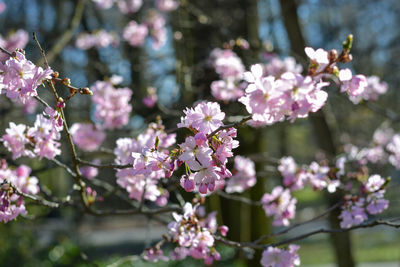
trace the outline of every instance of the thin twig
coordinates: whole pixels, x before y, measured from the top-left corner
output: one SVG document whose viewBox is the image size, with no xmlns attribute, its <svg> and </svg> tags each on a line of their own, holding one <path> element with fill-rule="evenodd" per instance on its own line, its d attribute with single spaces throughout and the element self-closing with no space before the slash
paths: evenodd
<svg viewBox="0 0 400 267">
<path fill-rule="evenodd" d="M 7 50 L 0 46 L 0 51 L 10 56 L 11 58 L 13 55 L 13 54 Z"/>
<path fill-rule="evenodd" d="M 26 193 L 25 193 L 20 190 L 13 184 L 6 180 L 4 180 L 1 184 L 1 185 L 8 184 L 13 190 L 16 194 L 29 199 L 43 206 L 45 206 L 51 208 L 59 208 L 60 206 L 68 204 L 69 203 L 65 202 L 61 203 L 47 200 L 39 196 L 34 195 Z"/>
<path fill-rule="evenodd" d="M 49 68 L 49 66 L 45 53 L 40 44 L 38 40 L 35 32 L 33 32 L 33 38 L 37 45 L 41 53 L 43 61 L 44 61 L 44 64 L 46 68 Z"/>
</svg>

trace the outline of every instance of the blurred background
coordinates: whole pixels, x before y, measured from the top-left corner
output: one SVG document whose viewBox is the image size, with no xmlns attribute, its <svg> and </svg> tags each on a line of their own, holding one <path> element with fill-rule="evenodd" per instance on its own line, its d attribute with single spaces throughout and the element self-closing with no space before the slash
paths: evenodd
<svg viewBox="0 0 400 267">
<path fill-rule="evenodd" d="M 122 40 L 119 45 L 85 50 L 78 49 L 74 43 L 79 32 L 91 32 L 102 29 L 120 34 L 123 27 L 131 20 L 141 21 L 148 9 L 153 6 L 153 1 L 145 0 L 142 8 L 134 14 L 122 15 L 116 7 L 106 10 L 97 9 L 92 0 L 2 0 L 6 5 L 5 11 L 0 14 L 0 33 L 4 38 L 20 29 L 36 34 L 44 49 L 48 54 L 51 67 L 65 77 L 70 78 L 74 86 L 83 87 L 116 74 L 124 78 L 122 85 L 133 89 L 132 111 L 129 126 L 108 134 L 105 148 L 114 149 L 116 137 L 135 136 L 160 114 L 167 129 L 176 127 L 184 108 L 201 99 L 213 99 L 210 93 L 210 83 L 219 78 L 206 61 L 212 50 L 240 37 L 249 41 L 250 49 L 237 51 L 247 68 L 273 52 L 283 56 L 293 56 L 303 67 L 307 64 L 304 53 L 304 46 L 340 50 L 342 42 L 350 32 L 355 39 L 352 51 L 354 60 L 350 65 L 355 72 L 367 75 L 376 75 L 389 84 L 389 91 L 375 104 L 400 114 L 400 93 L 397 89 L 400 81 L 400 2 L 395 0 L 376 1 L 372 0 L 182 0 L 178 9 L 166 15 L 167 25 L 167 42 L 160 50 L 154 50 L 149 40 L 140 48 L 132 47 Z M 149 217 L 132 216 L 118 217 L 95 217 L 79 213 L 70 208 L 51 211 L 30 205 L 30 217 L 0 225 L 0 266 L 108 266 L 202 266 L 202 262 L 192 260 L 156 264 L 143 262 L 132 255 L 139 255 L 144 248 L 158 241 L 166 231 L 165 226 Z M 368 145 L 376 128 L 386 122 L 387 118 L 380 108 L 373 110 L 365 105 L 354 105 L 346 97 L 331 90 L 329 100 L 323 111 L 307 119 L 281 123 L 261 129 L 239 129 L 240 146 L 235 153 L 250 156 L 256 161 L 258 184 L 243 195 L 257 201 L 274 185 L 279 183 L 279 176 L 270 165 L 268 159 L 291 155 L 300 163 L 309 164 L 319 152 L 334 156 L 341 152 L 345 141 L 361 146 Z M 377 227 L 334 237 L 327 235 L 317 235 L 299 242 L 299 253 L 303 266 L 400 266 L 400 232 L 389 228 Z M 229 238 L 239 241 L 249 241 L 271 231 L 270 223 L 261 207 L 221 198 L 215 195 L 207 199 L 207 208 L 219 211 L 218 220 L 230 227 Z M 72 181 L 67 173 L 48 162 L 36 160 L 30 164 L 42 185 L 42 191 L 62 197 L 71 189 Z M 297 221 L 304 221 L 324 211 L 334 200 L 319 192 L 304 190 L 297 193 L 298 201 Z M 221 246 L 222 261 L 214 264 L 220 266 L 258 266 L 260 255 Z M 93 110 L 87 97 L 76 97 L 68 104 L 66 113 L 70 122 L 93 120 Z M 379 167 L 379 173 L 393 178 L 387 193 L 391 208 L 381 216 L 394 216 L 399 213 L 399 174 L 392 168 Z M 21 109 L 15 109 L 2 94 L 0 98 L 0 128 L 5 129 L 10 121 L 33 123 L 35 115 L 21 116 Z M 146 107 L 142 102 L 150 85 L 156 87 L 159 103 L 153 108 Z M 40 52 L 30 36 L 26 49 L 27 57 L 36 63 L 41 60 Z M 244 107 L 237 103 L 222 103 L 222 109 L 231 116 L 244 114 Z M 296 233 L 328 225 L 332 217 L 301 228 Z M 115 184 L 114 171 L 101 171 L 99 178 Z M 124 207 L 112 196 L 105 196 L 112 207 Z M 95 156 L 110 162 L 114 159 L 104 153 Z M 60 157 L 70 164 L 68 152 Z M 96 155 L 80 153 L 89 160 Z M 392 128 L 400 130 L 398 124 L 392 123 Z M 10 156 L 1 148 L 2 157 Z M 46 98 L 46 92 L 39 91 L 40 95 Z M 28 163 L 22 158 L 18 163 Z M 182 193 L 189 200 L 191 195 Z"/>
</svg>

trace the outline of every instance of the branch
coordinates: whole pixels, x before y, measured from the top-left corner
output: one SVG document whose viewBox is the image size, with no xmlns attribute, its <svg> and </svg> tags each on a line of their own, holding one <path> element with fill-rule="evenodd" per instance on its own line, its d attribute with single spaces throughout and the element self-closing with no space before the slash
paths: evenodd
<svg viewBox="0 0 400 267">
<path fill-rule="evenodd" d="M 26 193 L 23 192 L 10 182 L 6 180 L 4 180 L 1 184 L 1 185 L 8 184 L 13 190 L 16 194 L 34 201 L 35 202 L 43 206 L 45 206 L 51 208 L 58 208 L 64 205 L 68 204 L 68 202 L 56 202 L 47 200 L 39 196 L 34 195 Z"/>
<path fill-rule="evenodd" d="M 215 240 L 219 242 L 232 247 L 241 248 L 249 248 L 263 250 L 271 246 L 275 247 L 288 244 L 297 241 L 301 240 L 313 235 L 321 233 L 342 233 L 361 228 L 368 228 L 380 225 L 384 225 L 396 228 L 400 228 L 400 224 L 393 223 L 400 218 L 396 218 L 390 221 L 386 220 L 377 219 L 370 222 L 351 227 L 346 229 L 323 229 L 323 228 L 309 232 L 309 233 L 304 234 L 288 239 L 278 242 L 265 245 L 259 245 L 253 242 L 238 242 L 229 240 L 224 238 L 220 236 L 214 235 Z"/>
<path fill-rule="evenodd" d="M 266 245 L 265 248 L 269 247 L 270 246 L 278 246 L 288 244 L 296 241 L 301 240 L 313 235 L 321 233 L 341 233 L 348 232 L 355 229 L 364 228 L 368 228 L 373 227 L 379 225 L 384 225 L 396 228 L 400 228 L 400 224 L 396 224 L 390 221 L 383 220 L 379 219 L 370 222 L 350 227 L 351 228 L 341 229 L 323 229 L 323 228 L 309 232 L 310 233 L 303 234 L 296 237 L 292 238 L 282 241 Z M 393 221 L 396 220 L 395 218 Z"/>
</svg>

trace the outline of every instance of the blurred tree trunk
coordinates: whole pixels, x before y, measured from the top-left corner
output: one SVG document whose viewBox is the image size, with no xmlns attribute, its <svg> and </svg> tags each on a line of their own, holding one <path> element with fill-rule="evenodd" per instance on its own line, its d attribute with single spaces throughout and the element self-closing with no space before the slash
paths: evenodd
<svg viewBox="0 0 400 267">
<path fill-rule="evenodd" d="M 306 45 L 301 29 L 297 12 L 297 6 L 295 0 L 280 0 L 282 14 L 285 26 L 290 42 L 292 50 L 296 56 L 306 59 L 304 49 Z M 332 134 L 332 132 L 326 120 L 325 114 L 321 110 L 310 116 L 310 121 L 313 127 L 318 146 L 323 150 L 328 158 L 332 159 L 336 153 L 336 146 Z M 337 263 L 339 267 L 350 267 L 355 266 L 353 258 L 350 240 L 350 232 L 344 233 L 334 233 L 330 235 L 336 258 Z M 340 228 L 340 222 L 338 218 L 340 210 L 336 209 L 335 211 L 330 213 L 329 220 L 332 228 Z M 343 196 L 339 193 L 326 195 L 330 206 L 338 202 Z"/>
</svg>

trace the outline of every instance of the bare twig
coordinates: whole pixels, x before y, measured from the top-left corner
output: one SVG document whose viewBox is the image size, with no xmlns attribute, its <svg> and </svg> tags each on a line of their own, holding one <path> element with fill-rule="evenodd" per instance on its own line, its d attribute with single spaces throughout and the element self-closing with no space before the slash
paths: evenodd
<svg viewBox="0 0 400 267">
<path fill-rule="evenodd" d="M 11 58 L 13 55 L 13 54 L 7 50 L 0 46 L 0 51 L 10 56 Z"/>
<path fill-rule="evenodd" d="M 13 184 L 6 180 L 4 180 L 1 184 L 1 185 L 8 184 L 13 190 L 13 192 L 25 198 L 27 198 L 43 206 L 45 206 L 51 208 L 58 208 L 61 206 L 68 204 L 68 202 L 56 202 L 47 200 L 39 196 L 26 193 L 25 193 L 20 190 Z"/>
<path fill-rule="evenodd" d="M 33 32 L 33 38 L 37 45 L 41 53 L 42 57 L 42 58 L 44 62 L 45 67 L 48 68 L 49 66 L 45 53 L 40 44 L 38 40 L 35 32 Z"/>
</svg>

